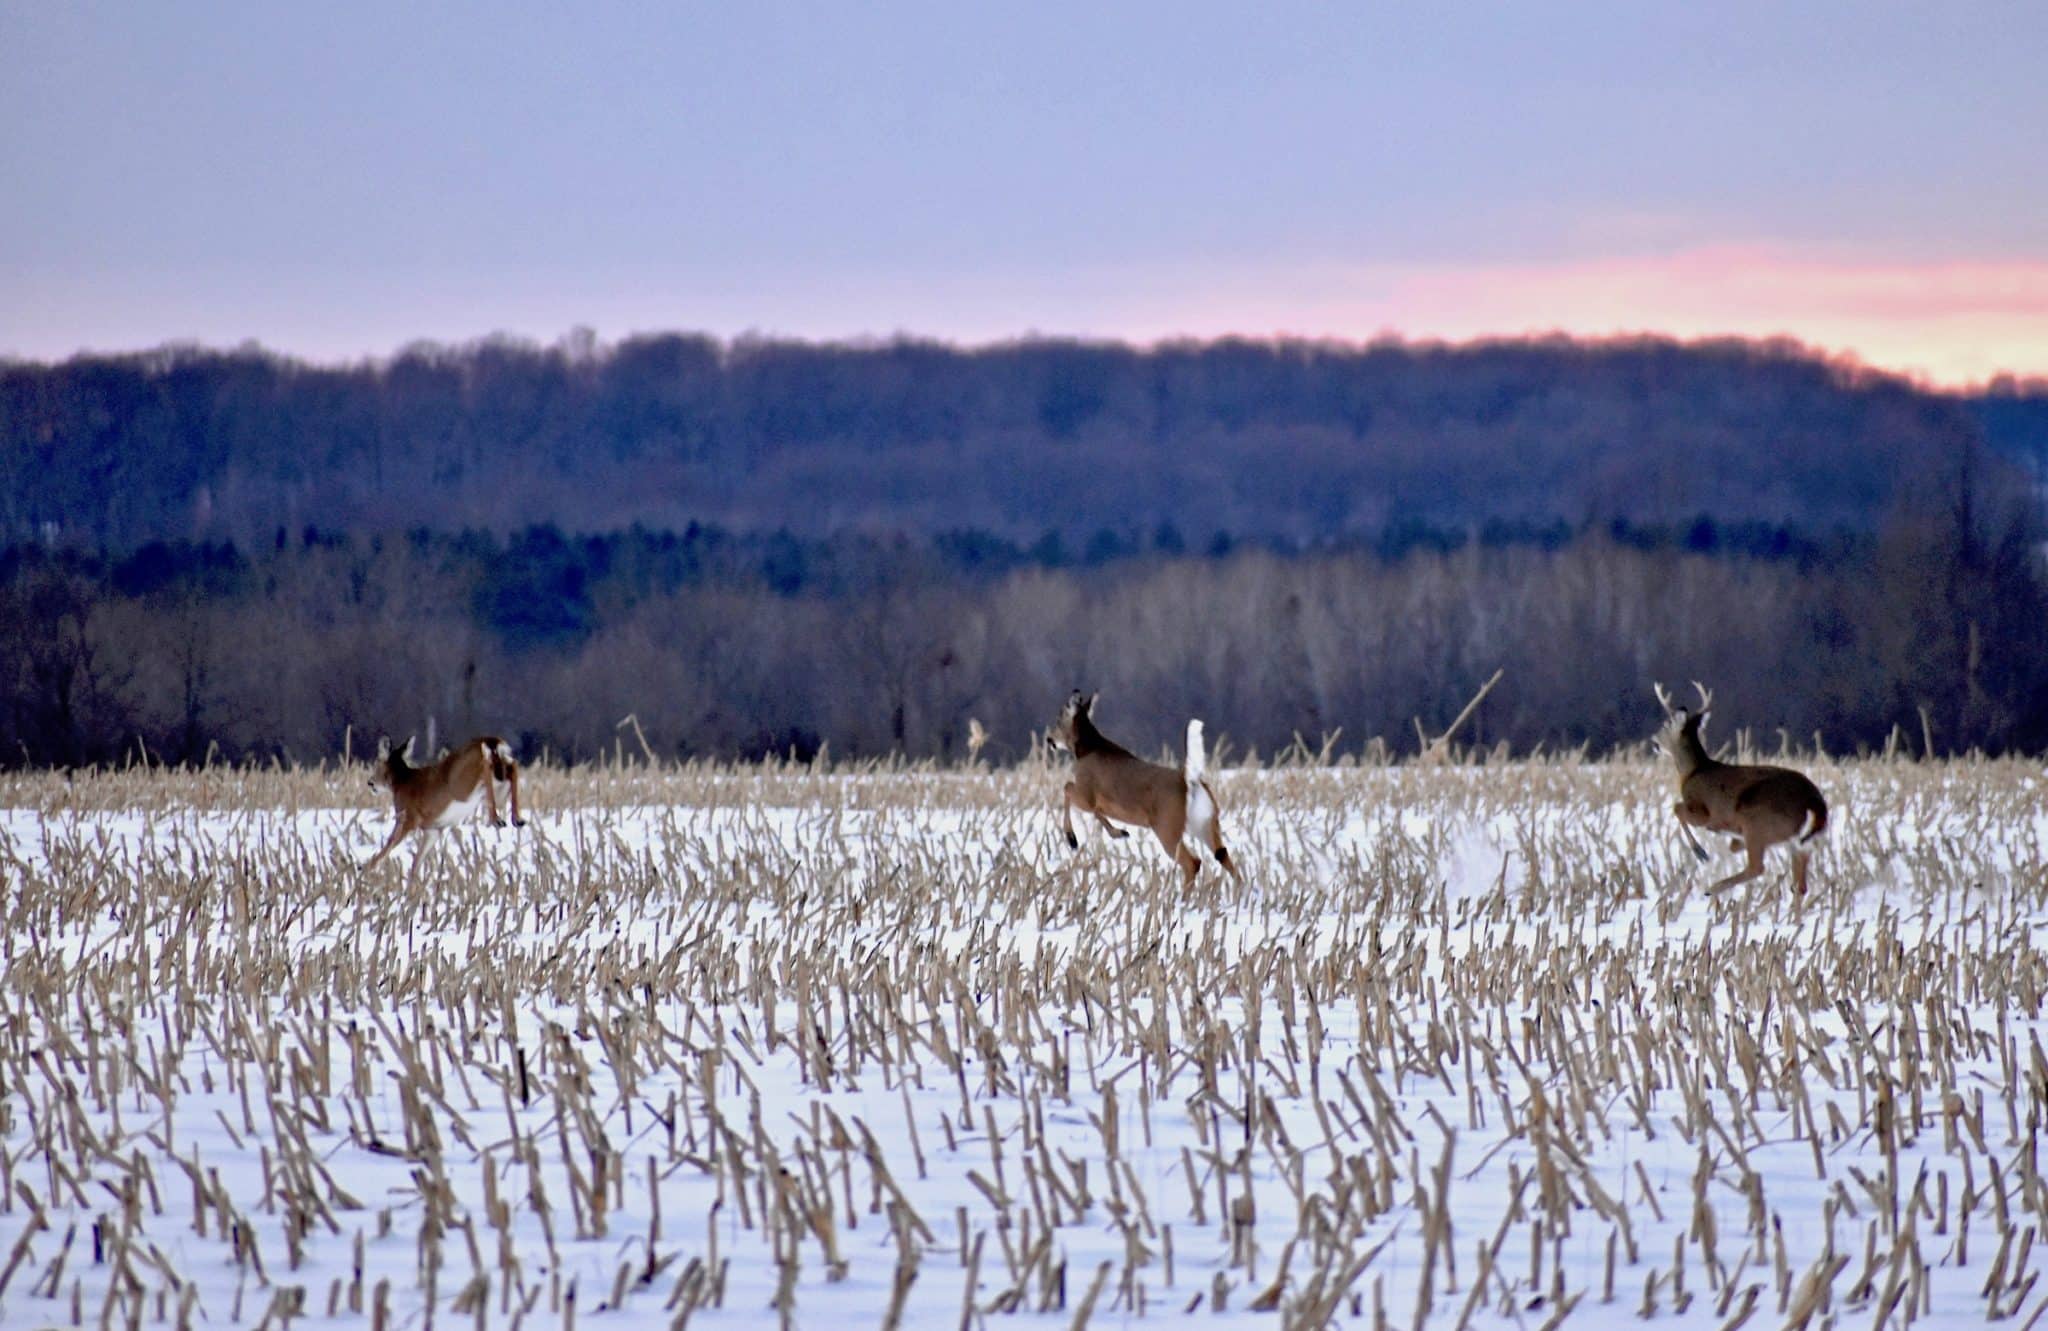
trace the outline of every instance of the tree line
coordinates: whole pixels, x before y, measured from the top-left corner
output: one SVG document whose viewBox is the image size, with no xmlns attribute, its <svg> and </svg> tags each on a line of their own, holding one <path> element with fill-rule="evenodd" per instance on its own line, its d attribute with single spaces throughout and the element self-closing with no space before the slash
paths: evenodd
<svg viewBox="0 0 2048 1331">
<path fill-rule="evenodd" d="M 1902 487 L 1966 439 L 2037 466 L 2048 453 L 2048 392 L 2011 382 L 1974 395 L 1938 394 L 1783 343 L 1538 339 L 1461 345 L 1228 340 L 1139 346 L 1040 339 L 970 349 L 914 339 L 844 345 L 660 333 L 602 346 L 585 335 L 547 347 L 500 337 L 458 347 L 424 344 L 359 365 L 312 365 L 261 350 L 185 347 L 0 366 L 0 543 L 34 541 L 127 551 L 154 539 L 258 545 L 279 526 L 353 531 L 686 528 L 693 520 L 744 532 L 982 532 L 1023 543 L 1053 532 L 1072 549 L 1104 533 L 1169 524 L 1198 549 L 1216 534 L 1299 546 L 1368 539 L 1405 528 L 1467 530 L 1487 524 L 1679 523 L 1704 512 L 1720 523 L 1873 531 Z"/>
<path fill-rule="evenodd" d="M 1459 736 L 1474 743 L 1603 749 L 1644 739 L 1658 721 L 1649 683 L 1702 679 L 1717 691 L 1717 729 L 1842 751 L 1883 745 L 1896 727 L 1939 751 L 2039 749 L 2048 744 L 2048 602 L 2030 506 L 1991 488 L 1965 457 L 1866 535 L 1720 545 L 1697 522 L 1664 529 L 1594 525 L 1521 539 L 1420 541 L 1391 552 L 1358 546 L 1281 552 L 1252 541 L 1194 553 L 1150 545 L 1096 561 L 1048 561 L 994 536 L 799 539 L 708 530 L 573 537 L 557 533 L 278 534 L 255 548 L 167 543 L 117 557 L 28 544 L 0 554 L 0 672 L 0 764 L 318 760 L 369 749 L 379 734 L 445 741 L 484 729 L 508 735 L 525 755 L 587 760 L 647 743 L 658 756 L 964 756 L 971 719 L 988 728 L 990 760 L 1019 757 L 1073 686 L 1101 690 L 1104 727 L 1149 751 L 1175 745 L 1188 716 L 1202 715 L 1224 753 L 1267 753 L 1342 731 L 1337 751 L 1413 752 L 1417 725 L 1435 734 L 1497 667 L 1507 675 Z"/>
</svg>

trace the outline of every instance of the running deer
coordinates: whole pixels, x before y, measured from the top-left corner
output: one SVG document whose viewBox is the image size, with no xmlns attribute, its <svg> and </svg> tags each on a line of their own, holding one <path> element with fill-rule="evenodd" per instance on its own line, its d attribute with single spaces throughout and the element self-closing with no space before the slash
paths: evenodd
<svg viewBox="0 0 2048 1331">
<path fill-rule="evenodd" d="M 1070 696 L 1047 740 L 1074 756 L 1074 776 L 1065 786 L 1062 822 L 1069 847 L 1079 847 L 1071 816 L 1074 809 L 1093 815 L 1111 837 L 1122 838 L 1129 834 L 1110 820 L 1150 828 L 1183 871 L 1184 886 L 1193 882 L 1201 866 L 1195 847 L 1206 843 L 1218 863 L 1239 882 L 1243 880 L 1221 837 L 1217 800 L 1205 777 L 1206 763 L 1201 720 L 1189 721 L 1184 768 L 1177 770 L 1141 759 L 1103 735 L 1091 720 L 1091 709 L 1099 695 L 1075 692 Z"/>
<path fill-rule="evenodd" d="M 1673 808 L 1687 842 L 1701 862 L 1709 857 L 1691 829 L 1731 834 L 1731 849 L 1747 850 L 1747 867 L 1710 885 L 1709 894 L 1758 878 L 1764 871 L 1765 852 L 1774 845 L 1787 844 L 1791 856 L 1795 893 L 1805 894 L 1808 858 L 1815 843 L 1827 831 L 1829 814 L 1826 802 L 1814 784 L 1801 773 L 1778 766 L 1722 763 L 1710 756 L 1699 735 L 1711 705 L 1711 693 L 1696 681 L 1700 710 L 1676 707 L 1660 685 L 1652 688 L 1669 719 L 1658 740 L 1676 763 L 1680 800 Z"/>
<path fill-rule="evenodd" d="M 409 833 L 447 828 L 465 820 L 481 800 L 494 827 L 506 825 L 499 813 L 495 785 L 502 781 L 509 786 L 511 824 L 516 827 L 525 825 L 519 806 L 518 766 L 507 743 L 493 735 L 472 739 L 427 766 L 413 766 L 410 760 L 412 740 L 395 750 L 388 738 L 380 741 L 377 758 L 370 781 L 372 788 L 389 787 L 397 821 L 385 845 L 362 867 L 365 872 L 384 859 Z"/>
</svg>

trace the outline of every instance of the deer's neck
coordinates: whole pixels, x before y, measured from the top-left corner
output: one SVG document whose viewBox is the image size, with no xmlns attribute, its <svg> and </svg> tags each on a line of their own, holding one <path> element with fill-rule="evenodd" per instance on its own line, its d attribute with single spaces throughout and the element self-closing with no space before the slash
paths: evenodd
<svg viewBox="0 0 2048 1331">
<path fill-rule="evenodd" d="M 1074 750 L 1076 758 L 1105 754 L 1121 754 L 1127 751 L 1102 734 L 1086 716 L 1078 717 L 1074 729 Z"/>
<path fill-rule="evenodd" d="M 1681 735 L 1675 738 L 1670 750 L 1681 781 L 1720 765 L 1706 751 L 1696 735 Z"/>
</svg>

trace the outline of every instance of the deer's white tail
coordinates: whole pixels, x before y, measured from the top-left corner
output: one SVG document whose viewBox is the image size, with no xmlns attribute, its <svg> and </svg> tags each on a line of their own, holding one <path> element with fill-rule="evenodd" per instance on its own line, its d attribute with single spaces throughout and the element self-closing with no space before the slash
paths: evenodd
<svg viewBox="0 0 2048 1331">
<path fill-rule="evenodd" d="M 1821 838 L 1827 830 L 1824 818 L 1818 817 L 1813 810 L 1808 810 L 1805 816 L 1800 829 L 1792 839 L 1793 845 L 1803 850 Z"/>
<path fill-rule="evenodd" d="M 1187 791 L 1183 841 L 1196 847 L 1208 841 L 1216 813 L 1215 800 L 1205 782 L 1206 756 L 1203 738 L 1203 722 L 1193 718 L 1188 725 L 1184 774 Z"/>
</svg>

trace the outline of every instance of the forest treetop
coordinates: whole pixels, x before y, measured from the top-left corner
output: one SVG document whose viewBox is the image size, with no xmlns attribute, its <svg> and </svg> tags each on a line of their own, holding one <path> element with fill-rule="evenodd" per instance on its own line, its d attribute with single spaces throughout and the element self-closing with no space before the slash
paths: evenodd
<svg viewBox="0 0 2048 1331">
<path fill-rule="evenodd" d="M 1165 525 L 1193 544 L 1214 536 L 1311 544 L 1411 528 L 1476 529 L 1486 523 L 1770 524 L 1811 531 L 1874 529 L 1898 495 L 1971 441 L 2037 471 L 2048 450 L 2048 388 L 2003 382 L 1975 394 L 1942 394 L 1784 342 L 1537 338 L 1454 345 L 1229 339 L 1144 346 L 1039 338 L 970 349 L 908 338 L 843 344 L 654 333 L 604 347 L 586 334 L 545 346 L 499 336 L 460 346 L 414 344 L 387 360 L 319 367 L 262 350 L 179 346 L 51 363 L 0 362 L 0 544 L 30 540 L 126 550 L 152 540 L 259 542 L 312 525 L 326 531 L 683 528 L 693 521 L 741 532 L 984 532 L 1027 544 L 1052 532 L 1081 543 L 1101 532 L 1149 537 Z"/>
</svg>

